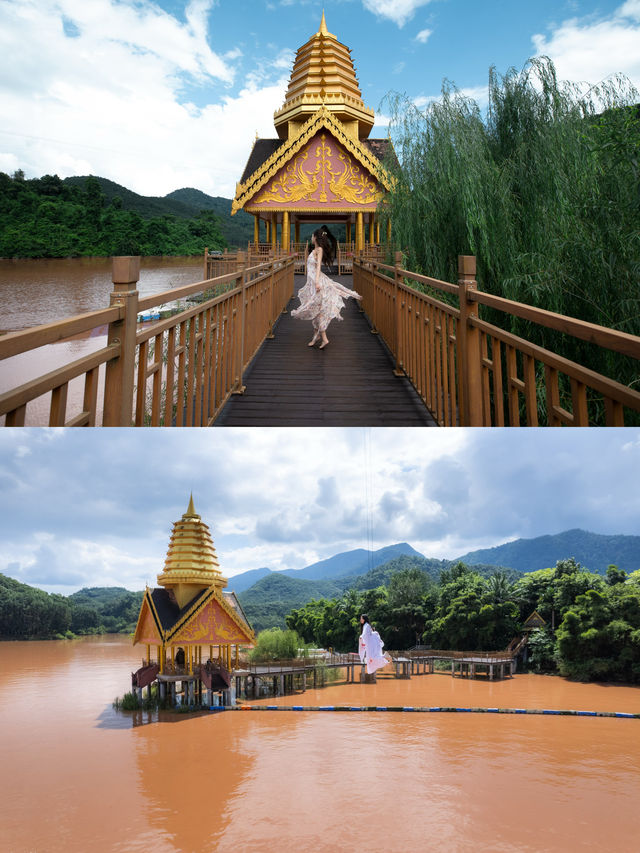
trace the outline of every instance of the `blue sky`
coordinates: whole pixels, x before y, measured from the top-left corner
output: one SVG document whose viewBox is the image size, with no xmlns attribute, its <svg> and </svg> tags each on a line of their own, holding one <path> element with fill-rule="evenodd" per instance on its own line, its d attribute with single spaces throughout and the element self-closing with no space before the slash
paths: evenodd
<svg viewBox="0 0 640 853">
<path fill-rule="evenodd" d="M 0 429 L 0 572 L 27 583 L 66 594 L 84 586 L 118 585 L 137 590 L 154 584 L 162 568 L 173 523 L 186 511 L 191 490 L 197 510 L 211 529 L 222 570 L 228 576 L 264 566 L 274 569 L 299 568 L 339 552 L 406 541 L 427 557 L 454 558 L 477 548 L 579 527 L 598 533 L 639 535 L 640 499 L 636 478 L 640 469 L 640 431 L 635 429 L 352 429 L 74 430 L 23 429 Z"/>
<path fill-rule="evenodd" d="M 640 0 L 538 0 L 532 3 L 485 0 L 297 0 L 193 0 L 187 3 L 168 0 L 0 0 L 0 170 L 10 173 L 22 168 L 28 177 L 98 173 L 143 194 L 159 195 L 190 185 L 211 194 L 232 197 L 255 136 L 274 137 L 273 112 L 281 106 L 296 50 L 318 30 L 324 4 L 328 29 L 351 49 L 365 103 L 380 113 L 373 135 L 387 135 L 387 119 L 381 106 L 387 93 L 398 90 L 420 106 L 437 96 L 445 77 L 483 104 L 490 65 L 505 73 L 510 66 L 520 69 L 531 55 L 548 54 L 555 62 L 561 79 L 594 84 L 614 73 L 624 73 L 640 89 Z"/>
</svg>

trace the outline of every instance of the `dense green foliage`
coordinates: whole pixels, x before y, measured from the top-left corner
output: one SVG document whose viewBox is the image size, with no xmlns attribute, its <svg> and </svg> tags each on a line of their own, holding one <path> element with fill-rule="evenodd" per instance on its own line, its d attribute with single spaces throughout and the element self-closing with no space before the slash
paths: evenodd
<svg viewBox="0 0 640 853">
<path fill-rule="evenodd" d="M 12 177 L 0 172 L 0 257 L 18 257 L 22 258 L 129 255 L 186 255 L 201 254 L 205 247 L 216 250 L 224 248 L 227 244 L 221 232 L 219 217 L 211 210 L 193 211 L 190 219 L 167 213 L 145 218 L 137 211 L 125 209 L 119 196 L 107 199 L 97 178 L 89 177 L 80 182 L 63 181 L 56 175 L 29 180 L 19 171 Z"/>
<path fill-rule="evenodd" d="M 291 660 L 301 656 L 306 656 L 306 647 L 304 642 L 296 632 L 290 629 L 284 630 L 277 628 L 272 628 L 261 632 L 257 635 L 255 647 L 250 651 L 250 660 L 254 663 L 278 660 Z"/>
<path fill-rule="evenodd" d="M 111 633 L 126 633 L 134 631 L 142 599 L 143 592 L 131 592 L 123 588 L 106 588 L 84 589 L 68 597 L 48 593 L 17 581 L 0 574 L 0 639 L 44 639 L 82 634 Z"/>
<path fill-rule="evenodd" d="M 388 649 L 403 650 L 422 643 L 440 649 L 495 651 L 506 648 L 510 641 L 522 633 L 525 621 L 535 610 L 547 623 L 545 628 L 533 631 L 528 645 L 529 667 L 536 672 L 557 672 L 581 680 L 607 680 L 640 683 L 640 570 L 629 574 L 611 565 L 605 577 L 585 570 L 573 559 L 558 561 L 556 566 L 524 575 L 514 583 L 506 573 L 498 571 L 486 578 L 461 562 L 443 571 L 437 583 L 418 567 L 406 568 L 392 575 L 387 585 L 362 591 L 350 589 L 338 598 L 314 600 L 288 614 L 286 624 L 309 643 L 342 651 L 356 651 L 360 614 L 366 612 L 381 634 Z"/>
<path fill-rule="evenodd" d="M 330 580 L 322 581 L 304 580 L 285 576 L 279 573 L 274 573 L 260 580 L 249 589 L 238 594 L 238 598 L 246 615 L 256 632 L 272 627 L 285 628 L 285 617 L 291 608 L 301 606 L 315 596 L 333 596 L 341 593 L 341 587 Z"/>
<path fill-rule="evenodd" d="M 387 202 L 395 242 L 404 249 L 406 268 L 454 282 L 457 277 L 457 255 L 476 254 L 479 286 L 484 291 L 635 334 L 640 334 L 640 111 L 635 105 L 639 95 L 623 78 L 614 78 L 581 94 L 577 86 L 559 83 L 549 58 L 532 59 L 521 72 L 511 69 L 502 77 L 492 68 L 489 81 L 489 105 L 485 115 L 476 103 L 445 81 L 440 99 L 421 111 L 404 96 L 391 96 L 392 130 L 400 163 L 396 170 L 398 181 Z M 485 316 L 502 327 L 629 384 L 639 381 L 637 362 L 598 351 L 590 345 L 534 326 L 526 321 L 487 312 Z"/>
<path fill-rule="evenodd" d="M 320 580 L 314 580 L 296 577 L 277 572 L 271 573 L 257 581 L 250 588 L 239 593 L 238 597 L 255 630 L 259 631 L 272 627 L 284 628 L 286 615 L 294 608 L 298 608 L 312 600 L 336 597 L 349 590 L 371 590 L 390 583 L 393 576 L 402 570 L 415 568 L 431 580 L 437 580 L 443 570 L 451 566 L 451 561 L 433 559 L 402 554 L 362 574 L 352 573 Z M 487 576 L 496 571 L 496 566 L 478 565 L 473 567 L 480 575 Z M 505 570 L 513 581 L 519 576 L 518 572 Z M 365 560 L 359 565 L 367 565 Z"/>
</svg>

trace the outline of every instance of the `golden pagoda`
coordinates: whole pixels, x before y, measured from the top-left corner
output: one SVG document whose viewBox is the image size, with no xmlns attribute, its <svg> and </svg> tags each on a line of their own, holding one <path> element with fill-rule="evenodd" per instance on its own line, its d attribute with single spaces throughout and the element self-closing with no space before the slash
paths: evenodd
<svg viewBox="0 0 640 853">
<path fill-rule="evenodd" d="M 159 588 L 145 590 L 133 642 L 147 645 L 147 666 L 151 667 L 151 646 L 157 649 L 157 680 L 168 680 L 178 672 L 208 681 L 210 670 L 202 666 L 202 649 L 208 647 L 209 662 L 215 661 L 227 671 L 231 669 L 233 647 L 237 661 L 239 645 L 254 645 L 255 636 L 234 593 L 223 591 L 228 581 L 221 573 L 209 528 L 195 511 L 192 495 L 187 510 L 178 521 L 174 523 L 163 571 L 158 576 Z"/>
<path fill-rule="evenodd" d="M 280 226 L 280 246 L 285 252 L 290 250 L 293 226 L 295 244 L 299 243 L 299 227 L 302 222 L 345 223 L 347 243 L 352 242 L 352 226 L 355 226 L 355 252 L 363 251 L 366 242 L 365 221 L 368 225 L 368 243 L 380 243 L 380 230 L 377 212 L 386 192 L 391 186 L 391 178 L 383 164 L 388 156 L 394 156 L 390 139 L 368 139 L 375 120 L 374 112 L 364 104 L 349 49 L 328 31 L 323 10 L 320 28 L 297 52 L 283 106 L 273 116 L 278 138 L 256 139 L 232 204 L 232 214 L 241 208 L 254 215 L 254 243 L 259 243 L 260 220 L 266 222 L 267 240 L 276 251 Z"/>
</svg>

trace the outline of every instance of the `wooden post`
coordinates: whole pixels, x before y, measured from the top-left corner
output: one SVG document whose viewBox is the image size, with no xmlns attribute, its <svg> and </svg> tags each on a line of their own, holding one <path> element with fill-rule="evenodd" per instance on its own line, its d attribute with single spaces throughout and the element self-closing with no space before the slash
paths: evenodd
<svg viewBox="0 0 640 853">
<path fill-rule="evenodd" d="M 395 322 L 395 355 L 396 361 L 394 373 L 397 376 L 404 376 L 402 337 L 401 331 L 402 327 L 401 320 L 401 298 L 399 288 L 401 281 L 401 277 L 400 273 L 402 257 L 402 252 L 398 251 L 395 254 L 394 283 L 394 300 Z"/>
<path fill-rule="evenodd" d="M 232 394 L 237 395 L 243 394 L 247 387 L 243 385 L 243 370 L 245 345 L 246 305 L 246 296 L 247 274 L 246 257 L 244 252 L 238 252 L 237 258 L 238 270 L 243 270 L 240 278 L 241 298 L 240 317 L 239 364 L 236 364 L 237 372 L 235 378 L 234 388 L 232 390 Z M 230 657 L 231 656 L 227 655 L 227 665 L 229 665 Z"/>
<path fill-rule="evenodd" d="M 254 216 L 254 243 L 256 250 L 259 243 L 259 217 L 256 213 Z"/>
<path fill-rule="evenodd" d="M 207 280 L 209 278 L 208 273 L 208 247 L 205 247 L 204 252 L 204 257 L 203 276 L 203 280 Z"/>
<path fill-rule="evenodd" d="M 275 260 L 277 253 L 277 214 L 272 214 L 271 231 L 271 236 L 272 256 Z"/>
<path fill-rule="evenodd" d="M 374 245 L 375 241 L 375 214 L 370 212 L 369 217 L 369 244 L 370 246 Z"/>
<path fill-rule="evenodd" d="M 469 297 L 469 293 L 477 289 L 476 274 L 476 257 L 460 255 L 458 259 L 458 278 L 460 315 L 457 333 L 460 346 L 459 398 L 460 402 L 460 426 L 483 426 L 481 375 L 480 331 L 471 324 L 472 318 L 478 318 L 478 306 Z"/>
<path fill-rule="evenodd" d="M 140 272 L 140 257 L 127 256 L 112 258 L 112 280 L 115 288 L 110 295 L 110 306 L 118 305 L 123 308 L 124 315 L 122 319 L 110 324 L 108 331 L 108 344 L 119 344 L 120 354 L 106 364 L 105 379 L 103 423 L 105 427 L 124 426 L 128 427 L 132 426 L 133 392 L 136 347 L 136 329 L 138 306 L 138 292 L 136 287 Z"/>
</svg>

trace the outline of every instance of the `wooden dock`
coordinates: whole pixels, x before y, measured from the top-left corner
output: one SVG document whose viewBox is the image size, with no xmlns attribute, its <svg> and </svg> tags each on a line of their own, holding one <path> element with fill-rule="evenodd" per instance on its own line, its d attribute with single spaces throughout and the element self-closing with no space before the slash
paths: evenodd
<svg viewBox="0 0 640 853">
<path fill-rule="evenodd" d="M 286 313 L 281 315 L 276 325 L 274 338 L 265 341 L 243 378 L 246 389 L 243 394 L 232 396 L 215 422 L 217 426 L 436 426 L 435 421 L 407 378 L 394 376 L 392 360 L 378 336 L 374 334 L 355 300 L 348 300 L 343 313 L 343 321 L 333 321 L 328 330 L 329 345 L 323 350 L 306 346 L 313 334 L 311 323 L 294 319 L 289 312 L 299 304 L 297 296 L 290 300 Z M 354 285 L 351 276 L 333 277 L 349 288 Z M 296 293 L 305 282 L 304 276 L 295 276 Z"/>
</svg>

